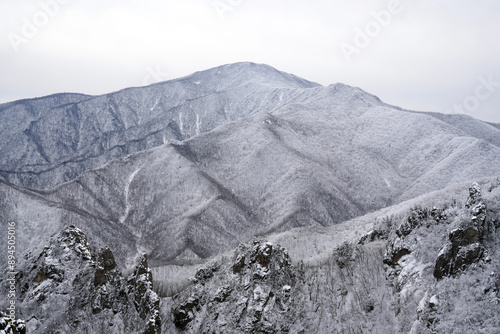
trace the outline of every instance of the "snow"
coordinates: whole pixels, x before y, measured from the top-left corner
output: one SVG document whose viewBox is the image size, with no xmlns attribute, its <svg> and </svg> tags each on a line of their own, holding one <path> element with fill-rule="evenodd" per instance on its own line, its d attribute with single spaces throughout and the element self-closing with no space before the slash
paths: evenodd
<svg viewBox="0 0 500 334">
<path fill-rule="evenodd" d="M 124 193 L 125 199 L 125 211 L 123 215 L 122 215 L 120 219 L 120 223 L 123 224 L 128 217 L 130 211 L 129 196 L 130 185 L 131 185 L 134 179 L 137 174 L 141 169 L 140 167 L 133 172 L 129 175 L 126 186 L 125 187 Z"/>
</svg>

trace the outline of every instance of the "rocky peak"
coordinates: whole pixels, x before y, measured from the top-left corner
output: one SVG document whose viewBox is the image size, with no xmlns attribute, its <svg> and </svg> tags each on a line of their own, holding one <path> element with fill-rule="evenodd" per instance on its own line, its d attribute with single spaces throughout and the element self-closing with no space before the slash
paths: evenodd
<svg viewBox="0 0 500 334">
<path fill-rule="evenodd" d="M 448 237 L 448 241 L 441 249 L 436 260 L 434 272 L 434 277 L 440 279 L 446 276 L 456 275 L 467 268 L 471 264 L 478 261 L 483 255 L 485 251 L 482 241 L 486 230 L 486 205 L 482 199 L 480 186 L 475 182 L 469 187 L 469 195 L 465 206 L 468 211 L 468 217 L 462 221 L 458 227 L 450 231 Z"/>
<path fill-rule="evenodd" d="M 42 253 L 46 257 L 55 254 L 63 253 L 65 261 L 73 258 L 73 254 L 75 254 L 80 258 L 84 260 L 91 260 L 91 250 L 84 232 L 80 229 L 72 225 L 70 225 L 65 228 L 51 240 L 50 244 L 46 247 Z"/>
<path fill-rule="evenodd" d="M 223 329 L 227 332 L 251 333 L 258 332 L 265 333 L 284 326 L 292 300 L 298 272 L 292 265 L 287 251 L 279 245 L 274 245 L 262 239 L 255 239 L 251 245 L 240 245 L 235 252 L 230 263 L 224 263 L 212 264 L 197 271 L 195 284 L 173 298 L 175 303 L 173 310 L 175 326 L 179 329 L 183 329 L 190 333 L 209 332 Z"/>
<path fill-rule="evenodd" d="M 161 323 L 159 315 L 159 299 L 152 289 L 152 275 L 148 265 L 146 255 L 142 256 L 134 271 L 127 280 L 118 269 L 113 253 L 109 247 L 103 247 L 97 253 L 93 254 L 83 231 L 73 226 L 69 226 L 52 238 L 50 243 L 32 263 L 28 268 L 19 272 L 18 283 L 22 288 L 19 309 L 32 317 L 25 322 L 29 332 L 51 332 L 84 333 L 90 332 L 109 333 L 136 333 L 157 334 L 161 333 Z"/>
<path fill-rule="evenodd" d="M 113 271 L 116 267 L 116 263 L 112 252 L 108 247 L 104 247 L 98 252 L 95 265 L 94 286 L 102 286 L 105 282 L 110 280 L 110 276 L 116 275 L 117 271 Z"/>
<path fill-rule="evenodd" d="M 130 276 L 128 280 L 128 285 L 130 290 L 134 297 L 134 304 L 138 313 L 142 319 L 146 320 L 146 327 L 145 334 L 161 334 L 161 321 L 159 313 L 159 308 L 160 300 L 156 293 L 152 290 L 153 286 L 153 279 L 151 270 L 148 265 L 147 259 L 147 255 L 143 254 L 140 258 L 139 262 L 134 271 Z"/>
</svg>

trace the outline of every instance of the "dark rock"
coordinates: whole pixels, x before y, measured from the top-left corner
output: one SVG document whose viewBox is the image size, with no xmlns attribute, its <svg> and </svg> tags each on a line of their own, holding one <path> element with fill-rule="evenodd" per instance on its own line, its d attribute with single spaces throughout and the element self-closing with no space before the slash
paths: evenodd
<svg viewBox="0 0 500 334">
<path fill-rule="evenodd" d="M 235 260 L 233 262 L 233 273 L 240 273 L 242 270 L 245 264 L 245 260 L 246 258 L 244 254 L 242 253 L 237 253 L 236 256 Z"/>
<path fill-rule="evenodd" d="M 199 299 L 197 296 L 193 295 L 176 307 L 173 312 L 174 318 L 174 323 L 177 328 L 184 329 L 194 318 L 194 312 L 195 308 L 199 305 Z"/>
<path fill-rule="evenodd" d="M 266 243 L 262 243 L 257 240 L 255 241 L 254 242 L 254 246 L 251 257 L 251 263 L 257 263 L 262 267 L 267 269 L 271 260 L 272 252 L 273 251 L 272 244 L 267 242 Z"/>
<path fill-rule="evenodd" d="M 479 243 L 476 243 L 460 248 L 455 258 L 454 267 L 454 273 L 465 270 L 468 266 L 476 262 L 481 258 L 484 253 L 484 249 Z"/>
<path fill-rule="evenodd" d="M 94 279 L 94 286 L 98 286 L 104 284 L 106 281 L 106 274 L 116 268 L 116 265 L 114 257 L 111 251 L 108 247 L 104 247 L 104 248 L 100 250 L 97 256 L 96 265 L 96 269 Z"/>
<path fill-rule="evenodd" d="M 412 210 L 411 214 L 408 217 L 406 221 L 402 223 L 396 231 L 397 236 L 402 238 L 410 234 L 415 228 L 419 227 L 422 223 L 429 215 L 429 210 L 417 208 Z"/>
<path fill-rule="evenodd" d="M 384 257 L 383 262 L 388 265 L 393 266 L 397 265 L 398 262 L 403 256 L 411 254 L 410 250 L 406 248 L 399 248 L 395 249 L 391 249 L 390 251 L 387 251 Z"/>
<path fill-rule="evenodd" d="M 71 225 L 53 237 L 49 245 L 45 247 L 39 256 L 34 258 L 29 270 L 19 272 L 19 285 L 25 287 L 19 299 L 19 308 L 37 321 L 27 323 L 27 327 L 30 332 L 108 333 L 112 326 L 115 332 L 161 334 L 161 321 L 159 315 L 159 299 L 152 289 L 152 275 L 147 263 L 146 256 L 141 257 L 140 261 L 130 278 L 126 280 L 118 269 L 112 251 L 107 247 L 101 249 L 97 255 L 93 255 L 87 241 L 85 233 Z"/>
<path fill-rule="evenodd" d="M 195 280 L 201 283 L 205 282 L 206 281 L 211 278 L 218 269 L 216 266 L 209 265 L 209 266 L 198 269 L 195 275 Z"/>
<path fill-rule="evenodd" d="M 433 274 L 435 278 L 439 280 L 445 276 L 447 276 L 452 272 L 453 258 L 452 259 L 451 244 L 447 243 L 440 251 L 437 257 Z"/>
<path fill-rule="evenodd" d="M 452 230 L 449 234 L 449 241 L 440 251 L 437 258 L 435 266 L 434 275 L 438 280 L 446 276 L 455 275 L 459 272 L 467 268 L 467 266 L 479 260 L 482 256 L 484 252 L 484 248 L 479 242 L 479 232 L 475 226 L 470 226 L 464 229 L 460 228 Z"/>
<path fill-rule="evenodd" d="M 161 320 L 159 314 L 159 305 L 160 301 L 157 295 L 153 291 L 153 280 L 152 273 L 148 265 L 147 259 L 147 255 L 143 254 L 140 259 L 139 263 L 128 281 L 129 289 L 133 291 L 135 307 L 141 318 L 147 320 L 145 333 L 151 334 L 155 333 L 159 334 L 161 331 Z"/>
<path fill-rule="evenodd" d="M 384 240 L 388 238 L 388 234 L 386 231 L 378 230 L 372 230 L 367 234 L 362 237 L 359 241 L 358 244 L 362 245 L 367 243 L 372 242 L 379 240 Z"/>
<path fill-rule="evenodd" d="M 24 321 L 19 319 L 15 320 L 11 319 L 7 314 L 0 311 L 0 333 L 11 334 L 26 334 L 26 326 Z"/>
<path fill-rule="evenodd" d="M 471 219 L 469 225 L 457 228 L 453 230 L 449 233 L 449 241 L 440 251 L 436 260 L 434 272 L 434 278 L 440 279 L 446 276 L 455 275 L 464 270 L 470 265 L 478 261 L 484 255 L 484 249 L 482 242 L 484 237 L 486 217 L 486 206 L 482 200 L 479 185 L 475 182 L 469 189 L 469 196 L 466 203 L 466 208 L 470 209 Z"/>
</svg>

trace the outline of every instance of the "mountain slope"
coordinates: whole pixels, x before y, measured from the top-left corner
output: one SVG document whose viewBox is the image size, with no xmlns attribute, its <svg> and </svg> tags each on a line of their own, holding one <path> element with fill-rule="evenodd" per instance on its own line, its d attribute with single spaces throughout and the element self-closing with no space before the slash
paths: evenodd
<svg viewBox="0 0 500 334">
<path fill-rule="evenodd" d="M 375 97 L 359 89 L 340 84 L 330 86 L 294 91 L 293 96 L 298 102 L 278 106 L 271 104 L 271 110 L 257 112 L 180 142 L 167 144 L 110 162 L 101 168 L 86 172 L 77 179 L 47 191 L 32 192 L 49 202 L 72 210 L 71 216 L 80 223 L 87 216 L 100 223 L 79 225 L 104 245 L 117 239 L 116 231 L 126 231 L 127 235 L 118 237 L 127 241 L 115 252 L 121 263 L 130 263 L 138 250 L 148 253 L 152 266 L 198 262 L 247 241 L 256 235 L 264 235 L 303 226 L 330 226 L 363 214 L 460 182 L 500 174 L 500 148 L 495 145 L 495 136 L 474 137 L 472 133 L 426 114 L 409 112 L 386 105 Z M 50 220 L 53 226 L 64 225 L 60 215 Z"/>
<path fill-rule="evenodd" d="M 139 88 L 130 88 L 117 92 L 95 97 L 72 94 L 60 94 L 43 98 L 19 101 L 0 105 L 0 153 L 5 158 L 0 161 L 0 176 L 13 183 L 29 187 L 46 189 L 76 178 L 86 170 L 96 168 L 113 159 L 169 142 L 181 140 L 212 129 L 219 125 L 258 111 L 271 109 L 294 98 L 297 90 L 319 87 L 319 85 L 276 70 L 269 66 L 250 63 L 238 63 L 219 67 L 182 78 Z"/>
</svg>

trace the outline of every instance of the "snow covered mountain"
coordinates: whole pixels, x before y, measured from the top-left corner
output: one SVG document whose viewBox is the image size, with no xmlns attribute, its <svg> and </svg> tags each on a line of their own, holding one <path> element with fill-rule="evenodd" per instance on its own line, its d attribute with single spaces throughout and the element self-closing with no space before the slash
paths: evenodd
<svg viewBox="0 0 500 334">
<path fill-rule="evenodd" d="M 408 111 L 387 104 L 363 90 L 338 83 L 325 87 L 263 65 L 238 63 L 199 72 L 184 78 L 95 97 L 76 94 L 62 94 L 0 105 L 1 126 L 0 209 L 5 222 L 17 222 L 17 244 L 22 285 L 30 292 L 23 297 L 21 316 L 28 321 L 36 307 L 29 299 L 39 287 L 25 277 L 37 276 L 33 265 L 44 266 L 37 257 L 49 247 L 62 247 L 53 243 L 71 224 L 82 230 L 95 249 L 110 249 L 116 262 L 113 287 L 132 297 L 133 286 L 120 283 L 146 253 L 157 293 L 164 297 L 161 312 L 163 332 L 204 332 L 239 333 L 247 326 L 249 332 L 267 332 L 264 317 L 268 301 L 273 299 L 272 313 L 288 312 L 283 317 L 270 317 L 283 324 L 305 311 L 309 320 L 289 328 L 290 333 L 309 332 L 327 333 L 336 332 L 407 332 L 416 326 L 414 299 L 397 313 L 385 313 L 391 302 L 382 298 L 389 295 L 400 303 L 408 297 L 388 288 L 404 275 L 416 275 L 414 260 L 426 267 L 425 278 L 411 286 L 419 302 L 436 279 L 432 273 L 440 249 L 429 247 L 433 233 L 440 236 L 440 247 L 454 249 L 440 257 L 445 266 L 438 270 L 446 280 L 453 275 L 459 247 L 482 254 L 470 257 L 472 262 L 482 261 L 485 250 L 493 254 L 499 250 L 496 234 L 498 188 L 496 177 L 500 176 L 500 127 L 465 116 Z M 225 274 L 210 282 L 211 273 L 201 281 L 221 289 L 217 300 L 246 301 L 245 321 L 226 327 L 233 320 L 209 320 L 204 314 L 217 308 L 222 319 L 235 309 L 201 304 L 213 290 L 192 283 L 188 278 L 196 273 L 197 266 L 218 261 L 218 269 L 230 264 L 228 258 L 240 244 L 250 243 L 257 235 L 284 247 L 288 253 L 276 246 L 279 266 L 288 268 L 270 285 L 261 285 L 253 279 L 256 266 L 242 274 L 239 284 Z M 475 242 L 445 245 L 447 239 L 453 240 L 450 228 L 463 228 L 462 221 L 472 220 L 472 213 L 452 200 L 465 201 L 470 183 L 481 180 L 488 190 L 488 239 L 475 249 Z M 361 292 L 358 278 L 346 281 L 343 267 L 327 273 L 322 264 L 337 260 L 341 251 L 353 252 L 353 259 L 373 262 L 376 282 L 387 284 L 371 296 L 374 305 L 362 305 L 352 297 Z M 299 283 L 318 290 L 333 277 L 344 279 L 343 284 L 356 286 L 344 295 L 333 285 L 331 297 L 348 304 L 337 310 L 340 320 L 327 311 L 325 301 L 305 302 L 316 292 L 295 288 Z M 94 287 L 80 287 L 56 280 L 46 291 L 72 291 L 87 301 L 95 297 Z M 266 240 L 238 249 L 239 256 L 266 264 Z M 60 270 L 93 276 L 100 252 L 94 249 L 89 263 L 78 260 L 71 268 L 57 265 Z M 28 329 L 61 322 L 68 326 L 67 315 L 38 314 L 39 322 L 27 322 Z M 115 317 L 122 328 L 136 329 L 122 319 L 138 316 L 125 301 L 111 301 L 123 312 Z M 259 285 L 264 304 L 253 302 L 240 290 Z M 430 213 L 434 205 L 451 217 L 445 224 Z M 364 275 L 362 262 L 355 262 L 354 274 Z M 259 307 L 263 308 L 253 328 L 251 315 Z M 401 257 L 406 259 L 401 271 L 392 272 Z M 417 221 L 401 233 L 401 221 Z M 488 262 L 484 270 L 499 270 L 497 262 Z M 310 311 L 307 307 L 322 309 L 319 321 Z M 95 332 L 97 324 L 74 327 Z M 198 304 L 188 300 L 195 288 Z M 92 308 L 82 304 L 78 312 L 89 312 Z M 360 317 L 346 316 L 354 308 Z M 94 318 L 101 325 L 105 319 L 100 314 Z M 291 268 L 303 262 L 306 268 Z M 363 250 L 353 246 L 361 241 Z M 53 309 L 50 299 L 45 309 Z M 429 328 L 440 328 L 434 321 Z"/>
<path fill-rule="evenodd" d="M 100 96 L 88 96 L 76 94 L 61 94 L 35 99 L 18 101 L 0 105 L 0 154 L 3 158 L 0 162 L 0 176 L 14 183 L 30 187 L 46 189 L 76 178 L 86 170 L 96 168 L 112 159 L 170 142 L 184 139 L 213 129 L 222 124 L 258 111 L 272 109 L 285 101 L 293 100 L 296 90 L 319 86 L 289 74 L 280 72 L 269 66 L 249 63 L 238 63 L 196 73 L 187 77 L 139 88 L 131 88 Z"/>
</svg>

